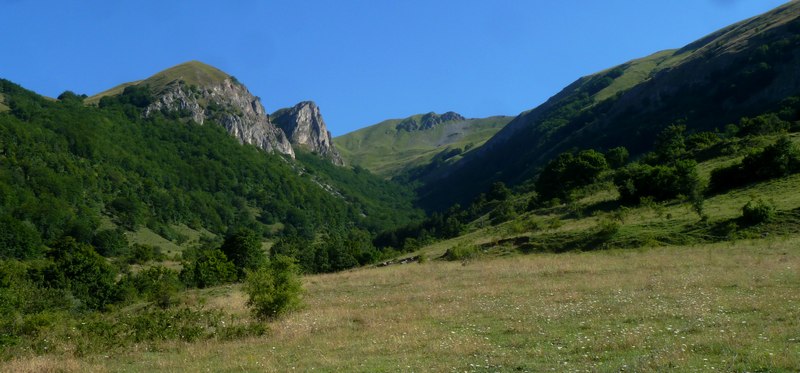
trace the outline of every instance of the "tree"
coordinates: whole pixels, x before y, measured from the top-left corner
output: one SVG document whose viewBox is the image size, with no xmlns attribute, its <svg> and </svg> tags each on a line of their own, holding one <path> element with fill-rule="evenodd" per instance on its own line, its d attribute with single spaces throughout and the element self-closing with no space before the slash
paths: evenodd
<svg viewBox="0 0 800 373">
<path fill-rule="evenodd" d="M 594 150 L 583 150 L 576 154 L 570 153 L 563 153 L 548 163 L 539 176 L 535 188 L 541 200 L 544 201 L 555 198 L 568 199 L 570 192 L 576 188 L 589 185 L 597 180 L 600 174 L 604 171 L 608 169 L 608 164 L 604 155 Z"/>
<path fill-rule="evenodd" d="M 655 151 L 651 154 L 655 157 L 652 161 L 653 164 L 668 164 L 675 161 L 686 158 L 687 154 L 684 133 L 686 129 L 686 125 L 677 125 L 673 124 L 664 129 L 658 136 L 655 145 Z"/>
<path fill-rule="evenodd" d="M 193 262 L 185 265 L 180 275 L 182 281 L 187 285 L 202 288 L 208 287 L 231 282 L 236 279 L 237 272 L 233 263 L 229 261 L 223 252 L 217 249 L 204 250 L 199 253 L 197 259 Z"/>
<path fill-rule="evenodd" d="M 70 237 L 66 237 L 55 243 L 48 255 L 53 261 L 53 265 L 48 271 L 48 282 L 54 287 L 67 289 L 89 309 L 104 309 L 110 304 L 120 300 L 120 295 L 115 281 L 116 273 L 104 258 L 97 253 L 91 245 L 80 243 Z"/>
<path fill-rule="evenodd" d="M 496 182 L 493 183 L 489 192 L 487 195 L 487 199 L 491 201 L 503 201 L 507 199 L 511 194 L 511 190 L 507 188 L 503 182 Z"/>
<path fill-rule="evenodd" d="M 281 255 L 276 255 L 268 265 L 264 265 L 253 271 L 248 271 L 244 285 L 244 289 L 248 296 L 247 304 L 256 318 L 262 320 L 274 319 L 291 311 L 297 309 L 301 306 L 302 283 L 298 273 L 298 268 L 294 259 Z"/>
<path fill-rule="evenodd" d="M 79 95 L 71 91 L 67 90 L 60 94 L 57 98 L 60 101 L 65 103 L 78 104 L 82 103 L 88 96 L 84 94 Z"/>
<path fill-rule="evenodd" d="M 246 270 L 253 270 L 261 266 L 266 259 L 265 251 L 262 248 L 262 244 L 259 236 L 251 230 L 247 229 L 239 229 L 225 239 L 220 249 L 231 262 L 235 265 L 237 272 L 237 276 L 240 280 L 244 278 Z"/>
<path fill-rule="evenodd" d="M 0 219 L 0 259 L 6 259 L 10 258 L 19 259 L 29 259 L 37 257 L 41 254 L 41 247 L 39 234 L 30 224 L 20 221 L 9 216 L 2 216 Z"/>
<path fill-rule="evenodd" d="M 629 155 L 627 148 L 623 147 L 617 147 L 611 149 L 606 152 L 605 157 L 607 162 L 610 167 L 614 169 L 622 167 L 628 161 Z"/>
<path fill-rule="evenodd" d="M 127 238 L 121 229 L 108 229 L 97 232 L 92 240 L 92 243 L 98 252 L 102 255 L 108 257 L 124 255 L 128 252 L 129 247 L 129 243 Z"/>
<path fill-rule="evenodd" d="M 620 201 L 629 204 L 636 204 L 644 197 L 651 197 L 657 200 L 667 200 L 681 195 L 696 198 L 701 194 L 702 185 L 696 170 L 696 162 L 689 160 L 682 160 L 669 165 L 661 165 L 655 166 L 639 163 L 635 163 L 618 170 L 614 176 L 614 182 L 620 193 Z"/>
</svg>

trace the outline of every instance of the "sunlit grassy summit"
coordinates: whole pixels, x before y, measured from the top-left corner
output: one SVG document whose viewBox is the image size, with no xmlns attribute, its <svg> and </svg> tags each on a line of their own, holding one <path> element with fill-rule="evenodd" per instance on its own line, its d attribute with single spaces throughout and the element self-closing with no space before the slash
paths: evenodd
<svg viewBox="0 0 800 373">
<path fill-rule="evenodd" d="M 220 82 L 225 80 L 231 78 L 228 74 L 212 66 L 199 61 L 190 61 L 172 67 L 155 74 L 147 79 L 124 83 L 90 97 L 85 100 L 86 103 L 97 103 L 102 97 L 118 95 L 122 93 L 126 87 L 137 85 L 148 85 L 152 91 L 157 91 L 169 84 L 176 81 L 182 81 L 189 85 L 200 86 L 204 86 Z"/>
</svg>

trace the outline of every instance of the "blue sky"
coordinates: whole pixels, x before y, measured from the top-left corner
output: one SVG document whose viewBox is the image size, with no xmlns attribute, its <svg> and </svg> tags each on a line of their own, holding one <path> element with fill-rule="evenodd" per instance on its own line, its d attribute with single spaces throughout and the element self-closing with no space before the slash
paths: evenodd
<svg viewBox="0 0 800 373">
<path fill-rule="evenodd" d="M 215 66 L 238 78 L 272 111 L 306 100 L 316 101 L 335 136 L 391 118 L 400 118 L 417 113 L 456 111 L 468 117 L 515 115 L 538 105 L 577 78 L 664 49 L 677 48 L 729 24 L 754 16 L 786 2 L 781 0 L 672 0 L 668 1 L 616 0 L 423 0 L 308 0 L 150 1 L 68 0 L 56 1 L 0 0 L 3 17 L 0 27 L 0 76 L 44 95 L 55 96 L 66 90 L 92 95 L 123 82 L 145 78 L 161 70 L 189 60 L 199 60 Z"/>
</svg>

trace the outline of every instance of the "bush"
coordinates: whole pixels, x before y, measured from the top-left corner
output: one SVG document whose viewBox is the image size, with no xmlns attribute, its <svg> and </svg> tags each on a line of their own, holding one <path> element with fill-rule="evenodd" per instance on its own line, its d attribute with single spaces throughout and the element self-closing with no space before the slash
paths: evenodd
<svg viewBox="0 0 800 373">
<path fill-rule="evenodd" d="M 750 201 L 742 207 L 742 221 L 747 224 L 753 225 L 768 222 L 774 218 L 775 212 L 775 208 L 772 204 L 761 199 Z"/>
<path fill-rule="evenodd" d="M 753 152 L 745 157 L 741 162 L 728 167 L 718 168 L 711 172 L 710 189 L 718 192 L 755 182 L 786 176 L 800 171 L 800 150 L 786 137 L 781 137 L 776 143 L 769 146 L 760 151 Z"/>
<path fill-rule="evenodd" d="M 699 195 L 702 186 L 696 170 L 696 162 L 689 160 L 681 160 L 669 165 L 662 165 L 654 166 L 646 164 L 636 163 L 623 168 L 617 171 L 614 177 L 614 182 L 620 193 L 620 200 L 627 204 L 635 204 L 643 198 L 649 197 L 656 201 L 669 200 L 680 195 L 687 196 Z"/>
<path fill-rule="evenodd" d="M 493 224 L 498 224 L 514 219 L 517 215 L 515 207 L 512 201 L 506 200 L 498 204 L 498 205 L 490 214 L 490 218 Z"/>
<path fill-rule="evenodd" d="M 134 287 L 137 291 L 139 295 L 162 308 L 166 308 L 175 303 L 176 296 L 181 286 L 177 272 L 162 266 L 154 266 L 138 273 L 131 278 Z"/>
<path fill-rule="evenodd" d="M 477 257 L 480 253 L 476 246 L 463 244 L 459 244 L 447 250 L 444 256 L 445 259 L 451 261 L 464 260 L 468 260 Z"/>
<path fill-rule="evenodd" d="M 617 234 L 620 228 L 620 224 L 613 220 L 605 219 L 601 219 L 598 223 L 596 230 L 596 234 L 599 239 L 607 240 Z"/>
<path fill-rule="evenodd" d="M 150 261 L 162 261 L 166 259 L 166 257 L 162 252 L 160 247 L 151 245 L 135 244 L 131 247 L 126 259 L 129 264 L 144 264 Z"/>
<path fill-rule="evenodd" d="M 618 147 L 610 149 L 606 152 L 605 157 L 609 167 L 615 169 L 624 166 L 627 162 L 629 158 L 629 151 L 624 147 Z"/>
<path fill-rule="evenodd" d="M 248 296 L 247 304 L 256 318 L 262 320 L 269 320 L 274 319 L 291 311 L 298 309 L 301 305 L 302 284 L 299 275 L 299 269 L 294 259 L 286 256 L 276 255 L 269 263 L 253 271 L 248 271 L 244 285 L 244 289 Z"/>
</svg>

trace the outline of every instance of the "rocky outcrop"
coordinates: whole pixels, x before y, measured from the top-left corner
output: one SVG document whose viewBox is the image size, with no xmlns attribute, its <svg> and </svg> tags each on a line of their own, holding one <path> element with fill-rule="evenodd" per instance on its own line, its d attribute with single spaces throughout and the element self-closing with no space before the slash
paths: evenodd
<svg viewBox="0 0 800 373">
<path fill-rule="evenodd" d="M 338 151 L 334 147 L 331 134 L 328 130 L 318 107 L 314 102 L 306 101 L 298 104 L 291 108 L 281 109 L 272 114 L 271 119 L 274 124 L 279 128 L 284 131 L 293 145 L 315 153 L 330 160 L 334 164 L 342 166 L 344 162 Z"/>
<path fill-rule="evenodd" d="M 410 117 L 397 124 L 396 129 L 410 132 L 413 131 L 418 131 L 430 129 L 440 124 L 455 121 L 464 121 L 467 119 L 457 113 L 451 111 L 440 115 L 432 112 L 425 114 L 420 117 Z"/>
<path fill-rule="evenodd" d="M 146 116 L 159 111 L 169 115 L 176 115 L 180 117 L 190 118 L 196 122 L 202 124 L 207 120 L 211 120 L 222 126 L 242 143 L 252 144 L 268 152 L 276 152 L 294 157 L 294 151 L 286 135 L 271 123 L 269 117 L 259 99 L 251 94 L 249 90 L 230 76 L 220 81 L 209 82 L 200 86 L 190 85 L 181 80 L 172 81 L 156 92 L 154 102 L 147 107 L 145 111 Z"/>
</svg>

